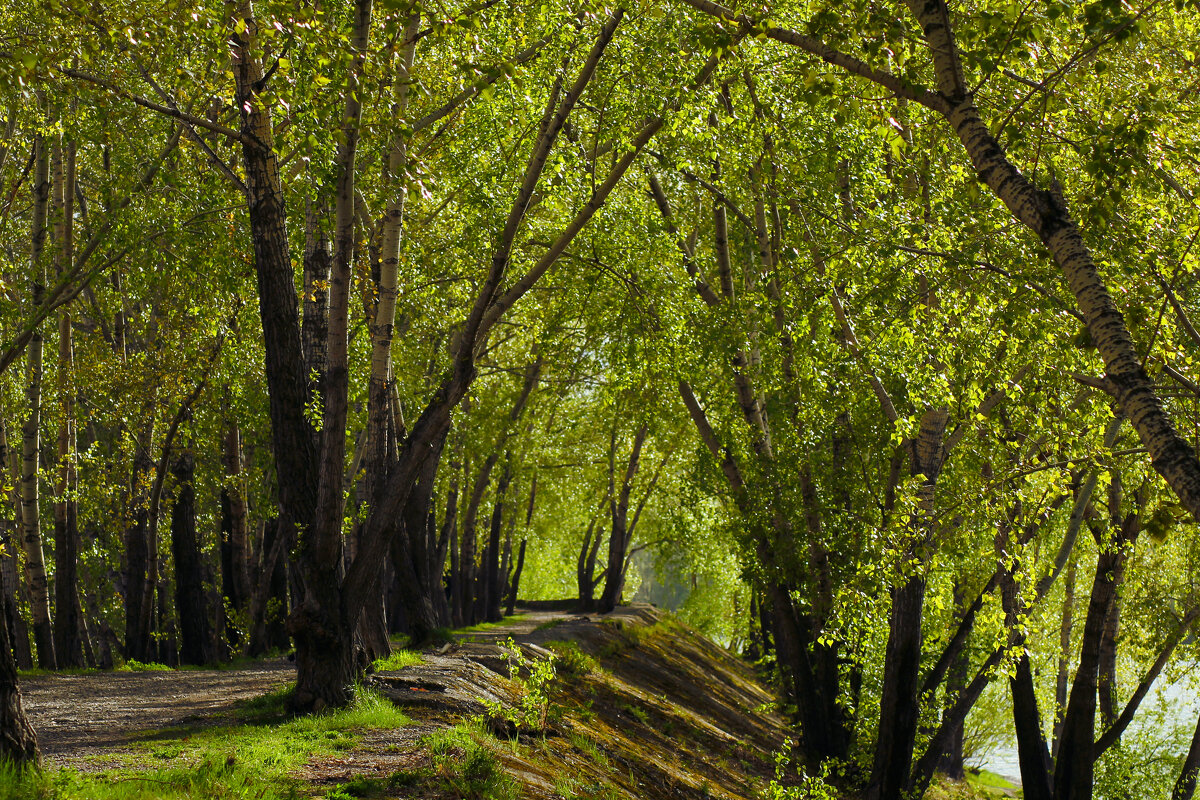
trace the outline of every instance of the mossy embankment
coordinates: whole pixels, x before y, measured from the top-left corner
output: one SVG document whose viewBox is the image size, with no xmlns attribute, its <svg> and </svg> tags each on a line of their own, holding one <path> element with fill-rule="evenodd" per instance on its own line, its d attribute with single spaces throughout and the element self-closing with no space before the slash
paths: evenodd
<svg viewBox="0 0 1200 800">
<path fill-rule="evenodd" d="M 374 676 L 368 685 L 396 702 L 415 722 L 443 726 L 419 740 L 415 763 L 399 774 L 379 775 L 374 788 L 360 780 L 337 789 L 352 795 L 390 797 L 594 798 L 608 800 L 675 798 L 759 798 L 774 774 L 775 754 L 783 749 L 787 725 L 773 710 L 775 701 L 745 662 L 648 606 L 636 606 L 598 617 L 530 613 L 519 623 L 467 634 L 444 652 L 428 653 L 421 664 Z M 316 759 L 311 766 L 319 774 L 322 764 Z M 552 678 L 544 667 L 553 663 Z"/>
</svg>

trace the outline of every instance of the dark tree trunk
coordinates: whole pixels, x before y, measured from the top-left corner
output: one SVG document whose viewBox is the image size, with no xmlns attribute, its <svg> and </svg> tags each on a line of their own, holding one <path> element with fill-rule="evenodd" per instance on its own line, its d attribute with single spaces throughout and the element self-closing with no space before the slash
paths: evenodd
<svg viewBox="0 0 1200 800">
<path fill-rule="evenodd" d="M 0 763 L 11 762 L 19 766 L 39 764 L 39 755 L 35 733 L 26 718 L 22 706 L 18 683 L 17 667 L 13 655 L 13 650 L 6 625 L 0 624 Z"/>
<path fill-rule="evenodd" d="M 1196 729 L 1188 752 L 1183 764 L 1180 776 L 1173 789 L 1171 800 L 1193 800 L 1197 783 L 1197 778 L 1200 773 L 1200 720 L 1198 720 Z"/>
<path fill-rule="evenodd" d="M 1057 758 L 1062 728 L 1062 720 L 1064 716 L 1068 697 L 1069 673 L 1072 652 L 1071 644 L 1076 587 L 1077 561 L 1073 555 L 1068 566 L 1064 586 L 1064 596 L 1061 615 L 1060 634 L 1060 650 L 1056 678 L 1056 711 L 1053 731 L 1052 758 Z"/>
<path fill-rule="evenodd" d="M 969 660 L 967 654 L 966 639 L 964 635 L 963 643 L 952 658 L 946 672 L 945 695 L 943 706 L 943 719 L 950 713 L 961 692 L 965 689 L 969 680 Z M 966 778 L 963 752 L 964 736 L 963 726 L 959 723 L 948 736 L 949 742 L 939 759 L 938 770 L 952 780 L 962 781 Z M 962 582 L 956 580 L 954 586 L 954 607 L 964 622 L 974 618 L 972 607 L 968 606 L 967 599 Z"/>
<path fill-rule="evenodd" d="M 1121 606 L 1120 597 L 1116 596 L 1113 601 L 1105 625 L 1104 633 L 1101 641 L 1100 660 L 1098 671 L 1098 688 L 1099 708 L 1103 727 L 1108 728 L 1114 723 L 1119 712 L 1117 705 L 1117 642 L 1119 631 Z"/>
<path fill-rule="evenodd" d="M 176 462 L 172 471 L 177 482 L 176 497 L 171 520 L 171 546 L 175 567 L 175 605 L 179 622 L 179 657 L 182 664 L 201 665 L 215 662 L 215 654 L 211 650 L 211 636 L 208 611 L 203 582 L 203 560 L 196 528 L 194 479 L 194 457 L 186 452 Z"/>
<path fill-rule="evenodd" d="M 251 554 L 247 505 L 242 484 L 242 463 L 240 433 L 237 423 L 232 421 L 227 423 L 222 450 L 225 481 L 220 493 L 221 517 L 221 593 L 228 601 L 229 608 L 237 614 L 244 614 L 251 604 L 250 567 Z M 234 652 L 243 645 L 247 632 L 238 628 L 247 622 L 240 618 L 235 625 L 227 614 L 227 609 L 222 606 L 226 639 Z"/>
<path fill-rule="evenodd" d="M 1010 689 L 1012 696 L 1014 723 L 1024 796 L 1029 800 L 1051 800 L 1051 766 L 1050 757 L 1043 733 L 1030 660 L 1027 653 L 1023 653 L 1018 660 L 1015 673 L 1010 679 Z"/>
<path fill-rule="evenodd" d="M 515 569 L 513 573 L 507 602 L 506 615 L 511 616 L 514 614 L 515 608 L 519 593 L 520 580 L 525 562 L 527 539 L 523 538 L 520 544 Z"/>
<path fill-rule="evenodd" d="M 405 503 L 396 534 L 392 537 L 391 560 L 398 579 L 398 586 L 410 637 L 415 641 L 425 642 L 436 628 L 447 626 L 451 622 L 440 612 L 446 605 L 437 598 L 442 593 L 440 565 L 436 574 L 431 568 L 430 552 L 437 550 L 437 541 L 431 540 L 429 520 L 437 472 L 446 437 L 445 431 L 436 440 L 420 470 L 416 484 Z"/>
<path fill-rule="evenodd" d="M 147 540 L 148 509 L 139 504 L 132 512 L 133 518 L 125 529 L 124 543 L 126 567 L 124 573 L 126 627 L 125 631 L 124 654 L 126 658 L 145 662 L 152 660 L 150 654 L 149 611 L 144 608 L 147 591 L 148 562 L 150 557 Z M 149 460 L 142 452 L 136 458 L 135 476 L 143 475 L 150 468 Z M 138 497 L 135 489 L 134 497 Z"/>
<path fill-rule="evenodd" d="M 502 619 L 501 602 L 502 590 L 500 568 L 500 551 L 506 493 L 511 480 L 511 469 L 507 465 L 497 485 L 494 508 L 490 524 L 482 589 L 483 617 L 487 622 L 497 622 Z"/>
<path fill-rule="evenodd" d="M 77 521 L 77 504 L 73 501 L 65 501 L 56 504 L 55 524 L 55 560 L 56 564 L 55 587 L 55 650 L 59 668 L 83 667 L 83 649 L 80 634 L 80 620 L 77 608 L 79 535 Z"/>
<path fill-rule="evenodd" d="M 16 550 L 20 546 L 19 539 L 21 535 L 21 504 L 19 491 L 20 461 L 20 452 L 14 449 L 11 472 L 13 478 L 11 498 L 16 514 L 14 524 L 10 527 L 7 520 L 0 516 L 0 589 L 3 593 L 4 622 L 7 628 L 17 667 L 21 669 L 28 669 L 33 667 L 33 655 L 30 646 L 28 629 L 21 611 L 19 573 Z M 0 419 L 0 480 L 4 479 L 10 464 L 5 424 Z"/>
<path fill-rule="evenodd" d="M 230 39 L 230 52 L 243 138 L 242 156 L 262 322 L 272 439 L 280 502 L 279 534 L 291 542 L 297 529 L 307 530 L 316 523 L 318 484 L 317 438 L 305 414 L 310 396 L 302 344 L 294 272 L 289 250 L 284 193 L 280 178 L 269 109 L 258 95 L 262 90 L 263 68 L 254 49 L 258 23 L 248 0 L 235 4 L 232 14 L 243 23 Z M 308 551 L 301 555 L 314 574 L 306 576 L 306 588 L 315 594 L 305 598 L 305 612 L 294 614 L 290 627 L 296 639 L 298 683 L 293 698 L 297 708 L 317 710 L 324 707 L 345 705 L 355 675 L 349 621 L 343 618 L 336 566 Z"/>
<path fill-rule="evenodd" d="M 590 522 L 579 552 L 577 560 L 577 589 L 579 601 L 580 611 L 584 613 L 589 613 L 595 610 L 595 588 L 598 582 L 595 571 L 599 549 L 602 538 L 599 533 L 595 531 L 598 516 L 594 516 Z"/>
<path fill-rule="evenodd" d="M 619 494 L 615 489 L 615 474 L 616 426 L 614 422 L 613 435 L 610 443 L 609 466 L 609 488 L 612 525 L 609 538 L 608 559 L 604 588 L 597 609 L 601 613 L 610 613 L 621 600 L 623 591 L 631 530 L 628 521 L 629 502 L 634 480 L 640 464 L 641 451 L 648 433 L 648 425 L 642 422 L 634 438 L 632 453 L 626 466 Z"/>
<path fill-rule="evenodd" d="M 914 575 L 893 592 L 889 639 L 886 647 L 884 681 L 880 702 L 881 710 L 872 784 L 866 796 L 872 800 L 898 800 L 909 776 L 919 717 L 920 703 L 918 683 L 921 654 L 921 627 L 925 594 L 925 580 Z"/>
<path fill-rule="evenodd" d="M 1001 523 L 996 539 L 996 551 L 1000 562 L 998 570 L 1001 600 L 1007 626 L 1013 632 L 1013 646 L 1022 650 L 1009 681 L 1021 777 L 1025 795 L 1030 800 L 1051 800 L 1051 783 L 1052 767 L 1049 753 L 1043 733 L 1030 659 L 1024 648 L 1026 636 L 1021 632 L 1020 621 L 1024 610 L 1020 598 L 1020 589 L 1015 576 L 1018 565 L 1008 563 L 1010 523 L 1007 518 Z"/>
<path fill-rule="evenodd" d="M 1055 766 L 1054 785 L 1054 800 L 1090 800 L 1093 788 L 1093 746 L 1101 641 L 1124 559 L 1114 550 L 1105 550 L 1099 555 L 1080 648 L 1080 658 L 1069 697 Z"/>
<path fill-rule="evenodd" d="M 462 611 L 461 625 L 472 625 L 479 621 L 476 612 L 476 584 L 477 580 L 476 557 L 476 527 L 479 509 L 490 478 L 491 471 L 498 459 L 498 453 L 493 452 L 485 462 L 476 478 L 464 518 L 460 547 L 458 583 L 459 595 L 458 604 Z"/>
<path fill-rule="evenodd" d="M 1111 633 L 1115 636 L 1112 619 L 1128 556 L 1140 532 L 1141 524 L 1140 512 L 1145 503 L 1147 485 L 1143 484 L 1131 499 L 1133 507 L 1128 514 L 1123 513 L 1124 495 L 1120 471 L 1113 469 L 1109 489 L 1111 542 L 1107 541 L 1102 533 L 1092 531 L 1100 550 L 1080 648 L 1079 662 L 1068 701 L 1054 774 L 1054 800 L 1090 800 L 1093 792 L 1095 758 L 1095 719 L 1101 672 L 1104 665 L 1106 636 Z"/>
</svg>

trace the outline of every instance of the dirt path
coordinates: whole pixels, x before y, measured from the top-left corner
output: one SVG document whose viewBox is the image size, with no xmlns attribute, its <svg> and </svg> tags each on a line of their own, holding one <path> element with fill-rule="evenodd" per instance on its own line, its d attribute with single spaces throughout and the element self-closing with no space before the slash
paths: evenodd
<svg viewBox="0 0 1200 800">
<path fill-rule="evenodd" d="M 180 729 L 207 727 L 226 721 L 239 702 L 261 695 L 294 679 L 294 665 L 279 657 L 241 669 L 94 673 L 67 675 L 39 675 L 21 680 L 24 707 L 36 732 L 44 758 L 51 765 L 84 768 L 92 757 L 122 749 L 131 742 L 153 737 L 166 728 L 178 735 Z"/>
<path fill-rule="evenodd" d="M 43 757 L 51 766 L 69 766 L 83 769 L 98 756 L 125 749 L 131 743 L 165 735 L 176 736 L 183 730 L 228 723 L 237 705 L 294 680 L 294 665 L 281 657 L 242 668 L 222 670 L 193 670 L 36 675 L 20 681 L 25 709 L 36 732 Z M 507 637 L 527 635 L 537 627 L 564 616 L 561 612 L 530 611 L 488 630 L 463 633 L 458 638 L 465 643 L 498 641 Z"/>
</svg>

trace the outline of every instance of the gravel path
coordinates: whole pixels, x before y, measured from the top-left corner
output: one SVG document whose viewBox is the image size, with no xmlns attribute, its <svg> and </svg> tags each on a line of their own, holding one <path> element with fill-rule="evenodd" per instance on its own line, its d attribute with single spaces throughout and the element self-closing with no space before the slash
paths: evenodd
<svg viewBox="0 0 1200 800">
<path fill-rule="evenodd" d="M 39 675 L 21 680 L 24 707 L 36 732 L 43 756 L 50 765 L 82 767 L 93 756 L 110 753 L 132 742 L 161 735 L 160 731 L 204 727 L 227 722 L 236 705 L 294 680 L 294 665 L 281 658 L 238 669 L 131 672 L 112 672 L 66 675 Z"/>
</svg>

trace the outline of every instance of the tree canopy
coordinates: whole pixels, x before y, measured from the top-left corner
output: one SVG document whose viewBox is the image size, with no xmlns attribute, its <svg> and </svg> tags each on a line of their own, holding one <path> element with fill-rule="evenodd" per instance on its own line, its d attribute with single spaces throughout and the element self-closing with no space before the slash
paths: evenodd
<svg viewBox="0 0 1200 800">
<path fill-rule="evenodd" d="M 427 642 L 441 628 L 497 619 L 521 599 L 571 598 L 600 614 L 632 596 L 663 603 L 773 672 L 809 769 L 871 800 L 922 796 L 937 771 L 960 775 L 980 719 L 1002 713 L 1017 743 L 1027 799 L 1195 795 L 1200 731 L 1152 754 L 1129 732 L 1149 689 L 1194 661 L 1200 507 L 1200 247 L 1200 6 L 1194 1 L 785 2 L 727 7 L 714 2 L 277 2 L 93 3 L 53 0 L 0 6 L 0 534 L 4 621 L 0 670 L 0 754 L 27 760 L 36 751 L 20 713 L 15 665 L 54 668 L 121 661 L 207 662 L 294 646 L 300 712 L 346 704 L 365 661 L 387 654 L 389 631 Z"/>
</svg>

